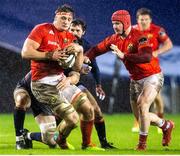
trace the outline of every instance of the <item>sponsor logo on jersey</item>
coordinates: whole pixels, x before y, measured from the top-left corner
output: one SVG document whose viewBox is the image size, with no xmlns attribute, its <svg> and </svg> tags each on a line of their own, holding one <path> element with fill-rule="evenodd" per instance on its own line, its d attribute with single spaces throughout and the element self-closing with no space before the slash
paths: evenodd
<svg viewBox="0 0 180 156">
<path fill-rule="evenodd" d="M 63 42 L 66 43 L 68 43 L 70 41 L 66 38 L 64 38 Z"/>
<path fill-rule="evenodd" d="M 51 29 L 49 32 L 49 34 L 55 35 L 54 34 L 54 33 Z"/>
<path fill-rule="evenodd" d="M 48 44 L 57 46 L 58 45 L 57 42 L 52 41 L 48 41 Z"/>
<path fill-rule="evenodd" d="M 153 37 L 153 34 L 149 33 L 148 35 L 147 33 L 147 36 L 149 39 Z"/>
<path fill-rule="evenodd" d="M 139 40 L 139 44 L 141 45 L 147 43 L 148 41 L 147 37 L 141 37 Z"/>
</svg>

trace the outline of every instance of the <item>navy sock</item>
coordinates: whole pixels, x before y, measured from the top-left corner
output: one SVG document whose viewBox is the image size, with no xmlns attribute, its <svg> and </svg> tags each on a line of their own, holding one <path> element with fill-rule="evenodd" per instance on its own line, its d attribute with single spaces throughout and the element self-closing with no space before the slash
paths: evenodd
<svg viewBox="0 0 180 156">
<path fill-rule="evenodd" d="M 32 141 L 33 140 L 37 141 L 42 142 L 42 140 L 41 133 L 39 132 L 34 132 L 30 133 L 30 137 Z"/>
<path fill-rule="evenodd" d="M 14 122 L 15 132 L 16 136 L 21 136 L 22 135 L 22 131 L 24 127 L 25 113 L 27 112 L 23 109 L 15 107 L 14 112 Z"/>
<path fill-rule="evenodd" d="M 101 122 L 97 122 L 93 123 L 95 124 L 95 126 L 98 136 L 99 140 L 101 143 L 107 142 L 106 137 L 105 123 L 104 121 L 99 121 Z"/>
</svg>

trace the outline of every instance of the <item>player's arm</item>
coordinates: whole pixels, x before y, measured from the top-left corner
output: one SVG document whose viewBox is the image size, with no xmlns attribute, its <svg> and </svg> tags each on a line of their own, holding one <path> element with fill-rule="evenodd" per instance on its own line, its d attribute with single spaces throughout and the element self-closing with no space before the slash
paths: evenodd
<svg viewBox="0 0 180 156">
<path fill-rule="evenodd" d="M 28 38 L 25 41 L 21 52 L 22 58 L 36 60 L 51 60 L 56 61 L 61 58 L 61 59 L 65 59 L 67 56 L 64 51 L 60 51 L 58 50 L 50 52 L 41 52 L 37 50 L 40 46 L 41 45 L 37 42 Z"/>
<path fill-rule="evenodd" d="M 69 84 L 74 85 L 72 84 L 77 84 L 79 81 L 80 77 L 80 73 L 73 71 L 72 70 L 69 74 L 69 76 L 64 78 L 62 81 L 60 81 L 56 87 L 58 90 L 62 90 L 66 88 Z"/>
<path fill-rule="evenodd" d="M 21 52 L 22 58 L 28 59 L 39 60 L 44 60 L 48 59 L 47 56 L 47 54 L 45 53 L 43 53 L 37 50 L 39 48 L 40 44 L 32 40 L 27 38 L 25 41 Z M 51 57 L 50 55 L 49 57 Z"/>
<path fill-rule="evenodd" d="M 83 64 L 84 59 L 83 54 L 83 47 L 78 44 L 73 45 L 75 46 L 77 56 L 76 54 L 76 58 L 74 66 L 72 68 L 74 71 L 79 72 L 80 72 L 81 69 Z"/>
<path fill-rule="evenodd" d="M 96 60 L 92 60 L 91 63 L 92 68 L 91 72 L 93 76 L 94 80 L 95 78 L 96 86 L 96 94 L 99 98 L 100 100 L 104 100 L 105 96 L 105 93 L 103 89 L 102 88 L 101 81 L 101 77 L 99 68 L 97 64 Z"/>
<path fill-rule="evenodd" d="M 141 37 L 138 41 L 138 52 L 136 53 L 129 53 L 125 54 L 121 51 L 119 50 L 117 46 L 113 44 L 111 46 L 112 51 L 113 49 L 113 53 L 117 54 L 117 56 L 121 59 L 125 61 L 129 61 L 136 64 L 147 63 L 149 63 L 151 61 L 152 57 L 152 49 L 148 42 L 147 38 L 145 37 Z"/>
<path fill-rule="evenodd" d="M 67 78 L 70 80 L 70 84 L 73 84 L 74 85 L 78 83 L 80 78 L 80 73 L 79 72 L 71 71 L 68 76 Z"/>
<path fill-rule="evenodd" d="M 173 46 L 172 41 L 171 42 L 170 38 L 167 38 L 162 44 L 159 48 L 160 49 L 158 49 L 154 51 L 153 52 L 153 56 L 156 57 L 161 54 L 168 52 Z"/>
<path fill-rule="evenodd" d="M 162 54 L 170 50 L 173 46 L 171 39 L 169 38 L 164 29 L 165 28 L 160 27 L 158 32 L 157 37 L 158 41 L 160 44 L 159 48 L 157 50 L 153 51 L 153 56 L 156 57 L 160 54 Z"/>
<path fill-rule="evenodd" d="M 63 51 L 59 51 L 58 49 L 55 51 L 51 51 L 43 52 L 39 51 L 39 49 L 44 37 L 48 34 L 47 33 L 42 25 L 38 25 L 34 27 L 34 28 L 31 32 L 28 37 L 25 41 L 21 52 L 22 58 L 36 60 L 52 60 L 56 61 L 60 58 L 65 59 L 64 57 L 66 57 L 65 53 Z"/>
<path fill-rule="evenodd" d="M 92 67 L 91 71 L 93 78 L 94 78 L 97 85 L 100 85 L 101 83 L 100 71 L 98 66 L 96 60 L 92 60 L 90 66 Z"/>
<path fill-rule="evenodd" d="M 89 49 L 85 54 L 90 60 L 92 60 L 96 57 L 105 53 L 111 50 L 110 48 L 111 42 L 112 44 L 112 40 L 111 36 L 109 37 L 108 37 L 104 40 L 95 46 Z"/>
</svg>

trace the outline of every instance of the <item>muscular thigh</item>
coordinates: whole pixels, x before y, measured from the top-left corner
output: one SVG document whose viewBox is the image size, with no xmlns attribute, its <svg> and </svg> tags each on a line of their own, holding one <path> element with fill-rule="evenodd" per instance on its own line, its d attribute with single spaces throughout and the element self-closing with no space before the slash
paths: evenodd
<svg viewBox="0 0 180 156">
<path fill-rule="evenodd" d="M 142 86 L 143 89 L 142 89 L 141 93 L 138 98 L 138 103 L 146 103 L 150 105 L 151 105 L 153 101 L 154 103 L 155 98 L 159 92 L 163 85 L 163 76 L 160 72 L 160 74 L 156 74 L 148 77 L 138 82 L 141 82 Z"/>
<path fill-rule="evenodd" d="M 70 103 L 66 98 L 64 94 L 58 90 L 57 91 L 56 86 L 49 85 L 36 82 L 32 82 L 32 91 L 37 100 L 41 103 L 47 104 L 56 114 L 62 118 L 63 118 L 69 114 L 75 111 L 73 107 Z"/>
</svg>

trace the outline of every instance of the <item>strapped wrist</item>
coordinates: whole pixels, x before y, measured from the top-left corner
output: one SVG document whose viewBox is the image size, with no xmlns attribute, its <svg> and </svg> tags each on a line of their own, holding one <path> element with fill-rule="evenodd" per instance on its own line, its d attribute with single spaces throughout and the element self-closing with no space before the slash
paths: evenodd
<svg viewBox="0 0 180 156">
<path fill-rule="evenodd" d="M 46 52 L 45 54 L 45 58 L 48 60 L 52 60 L 52 59 L 54 52 Z"/>
</svg>

